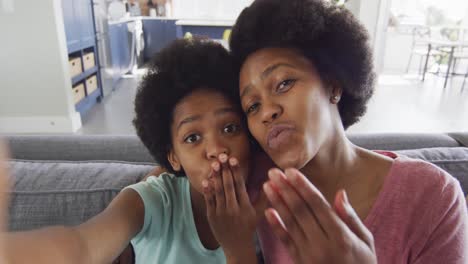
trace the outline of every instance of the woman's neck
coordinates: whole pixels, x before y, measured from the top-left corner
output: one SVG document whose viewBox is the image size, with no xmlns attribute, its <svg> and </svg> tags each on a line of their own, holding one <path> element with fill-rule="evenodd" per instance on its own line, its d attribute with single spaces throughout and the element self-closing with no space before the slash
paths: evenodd
<svg viewBox="0 0 468 264">
<path fill-rule="evenodd" d="M 345 188 L 354 181 L 352 176 L 358 171 L 358 165 L 360 158 L 361 150 L 347 139 L 343 130 L 339 129 L 324 142 L 312 160 L 309 161 L 301 170 L 301 171 L 324 195 L 328 201 L 332 201 L 336 193 L 339 189 Z"/>
</svg>

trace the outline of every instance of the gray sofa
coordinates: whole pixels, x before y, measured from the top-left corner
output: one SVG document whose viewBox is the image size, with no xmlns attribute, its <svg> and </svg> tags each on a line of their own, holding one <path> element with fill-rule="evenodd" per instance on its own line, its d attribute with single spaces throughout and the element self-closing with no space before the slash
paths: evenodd
<svg viewBox="0 0 468 264">
<path fill-rule="evenodd" d="M 25 230 L 50 225 L 76 225 L 101 212 L 111 200 L 123 187 L 141 180 L 156 164 L 136 136 L 6 136 L 11 152 L 11 171 L 14 181 L 10 211 L 10 230 Z M 370 149 L 392 150 L 408 156 L 427 160 L 446 170 L 459 180 L 466 195 L 468 191 L 468 133 L 454 133 L 450 134 L 365 134 L 349 135 L 350 140 L 357 145 Z"/>
</svg>

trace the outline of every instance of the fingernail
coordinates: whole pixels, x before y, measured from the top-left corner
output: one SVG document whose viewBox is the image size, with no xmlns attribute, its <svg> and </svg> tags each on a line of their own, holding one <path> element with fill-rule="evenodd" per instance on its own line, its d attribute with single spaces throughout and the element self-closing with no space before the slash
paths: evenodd
<svg viewBox="0 0 468 264">
<path fill-rule="evenodd" d="M 290 168 L 289 168 L 285 170 L 285 174 L 287 179 L 292 182 L 293 182 L 297 180 L 297 176 L 294 170 Z"/>
<path fill-rule="evenodd" d="M 272 195 L 273 193 L 273 192 L 272 188 L 268 182 L 266 182 L 263 184 L 263 188 L 266 194 L 268 195 Z"/>
<path fill-rule="evenodd" d="M 272 169 L 268 171 L 268 175 L 271 180 L 279 180 L 279 175 L 277 169 Z"/>
<path fill-rule="evenodd" d="M 209 185 L 207 180 L 203 180 L 202 182 L 202 186 L 205 188 L 209 187 L 207 186 Z"/>
<path fill-rule="evenodd" d="M 344 189 L 343 192 L 343 199 L 344 203 L 347 203 L 345 204 L 350 205 L 347 195 L 346 191 Z"/>
<path fill-rule="evenodd" d="M 217 173 L 220 169 L 220 164 L 217 162 L 213 163 L 212 165 L 213 171 L 214 169 Z"/>
<path fill-rule="evenodd" d="M 224 154 L 220 154 L 219 156 L 219 160 L 223 163 L 225 163 L 226 162 L 228 158 L 226 154 L 222 153 Z"/>
<path fill-rule="evenodd" d="M 238 163 L 237 159 L 233 158 L 230 158 L 229 161 L 230 166 L 237 166 L 238 164 Z"/>
</svg>

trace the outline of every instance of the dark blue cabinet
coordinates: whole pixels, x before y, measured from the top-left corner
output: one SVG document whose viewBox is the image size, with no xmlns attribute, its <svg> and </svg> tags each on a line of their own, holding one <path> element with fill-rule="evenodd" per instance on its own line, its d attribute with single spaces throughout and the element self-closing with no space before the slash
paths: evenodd
<svg viewBox="0 0 468 264">
<path fill-rule="evenodd" d="M 143 22 L 143 28 L 145 45 L 144 56 L 145 61 L 149 60 L 158 52 L 164 47 L 177 38 L 177 33 L 176 29 L 175 20 L 144 19 Z"/>
<path fill-rule="evenodd" d="M 70 0 L 62 0 L 62 7 L 64 19 L 65 33 L 66 31 L 67 46 L 69 53 L 74 52 L 80 49 L 80 36 L 81 34 L 77 16 L 75 14 L 74 1 Z"/>
<path fill-rule="evenodd" d="M 127 23 L 117 23 L 109 26 L 109 34 L 111 55 L 113 86 L 115 86 L 120 78 L 125 74 L 131 70 L 131 44 L 132 38 L 131 34 L 128 30 Z"/>
<path fill-rule="evenodd" d="M 88 111 L 95 103 L 101 99 L 102 93 L 99 68 L 98 51 L 96 44 L 94 20 L 93 7 L 92 0 L 62 0 L 63 19 L 64 23 L 67 42 L 67 48 L 70 59 L 79 57 L 82 63 L 82 71 L 79 75 L 72 76 L 72 84 L 73 86 L 82 84 L 85 88 L 85 98 L 81 99 L 75 106 L 76 110 L 82 114 Z M 83 63 L 85 55 L 88 59 L 88 53 L 94 53 L 94 66 L 84 67 Z M 88 88 L 88 81 L 96 75 L 97 89 L 90 83 Z"/>
<path fill-rule="evenodd" d="M 86 48 L 95 45 L 95 35 L 93 15 L 92 4 L 91 0 L 73 0 L 77 10 L 79 18 L 80 29 L 81 39 L 81 48 Z"/>
<path fill-rule="evenodd" d="M 95 34 L 94 25 L 92 4 L 91 0 L 62 0 L 62 6 L 68 51 L 70 53 L 84 49 L 95 45 Z"/>
</svg>

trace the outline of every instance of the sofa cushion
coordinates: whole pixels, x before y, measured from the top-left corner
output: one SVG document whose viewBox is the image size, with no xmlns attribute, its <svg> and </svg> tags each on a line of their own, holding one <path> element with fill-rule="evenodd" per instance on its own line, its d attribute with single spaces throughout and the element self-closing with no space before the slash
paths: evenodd
<svg viewBox="0 0 468 264">
<path fill-rule="evenodd" d="M 139 181 L 153 168 L 155 164 L 135 163 L 125 163 L 112 161 L 83 161 L 77 162 L 53 161 L 11 160 L 10 166 L 13 182 L 13 189 L 11 195 L 10 218 L 10 230 L 26 230 L 51 225 L 73 225 L 81 223 L 102 211 L 119 192 L 124 187 Z"/>
<path fill-rule="evenodd" d="M 454 148 L 429 148 L 408 150 L 396 151 L 395 152 L 401 155 L 404 155 L 413 158 L 421 159 L 432 163 L 436 165 L 446 171 L 453 176 L 459 180 L 465 195 L 468 193 L 468 148 L 464 147 L 458 147 Z"/>
</svg>

